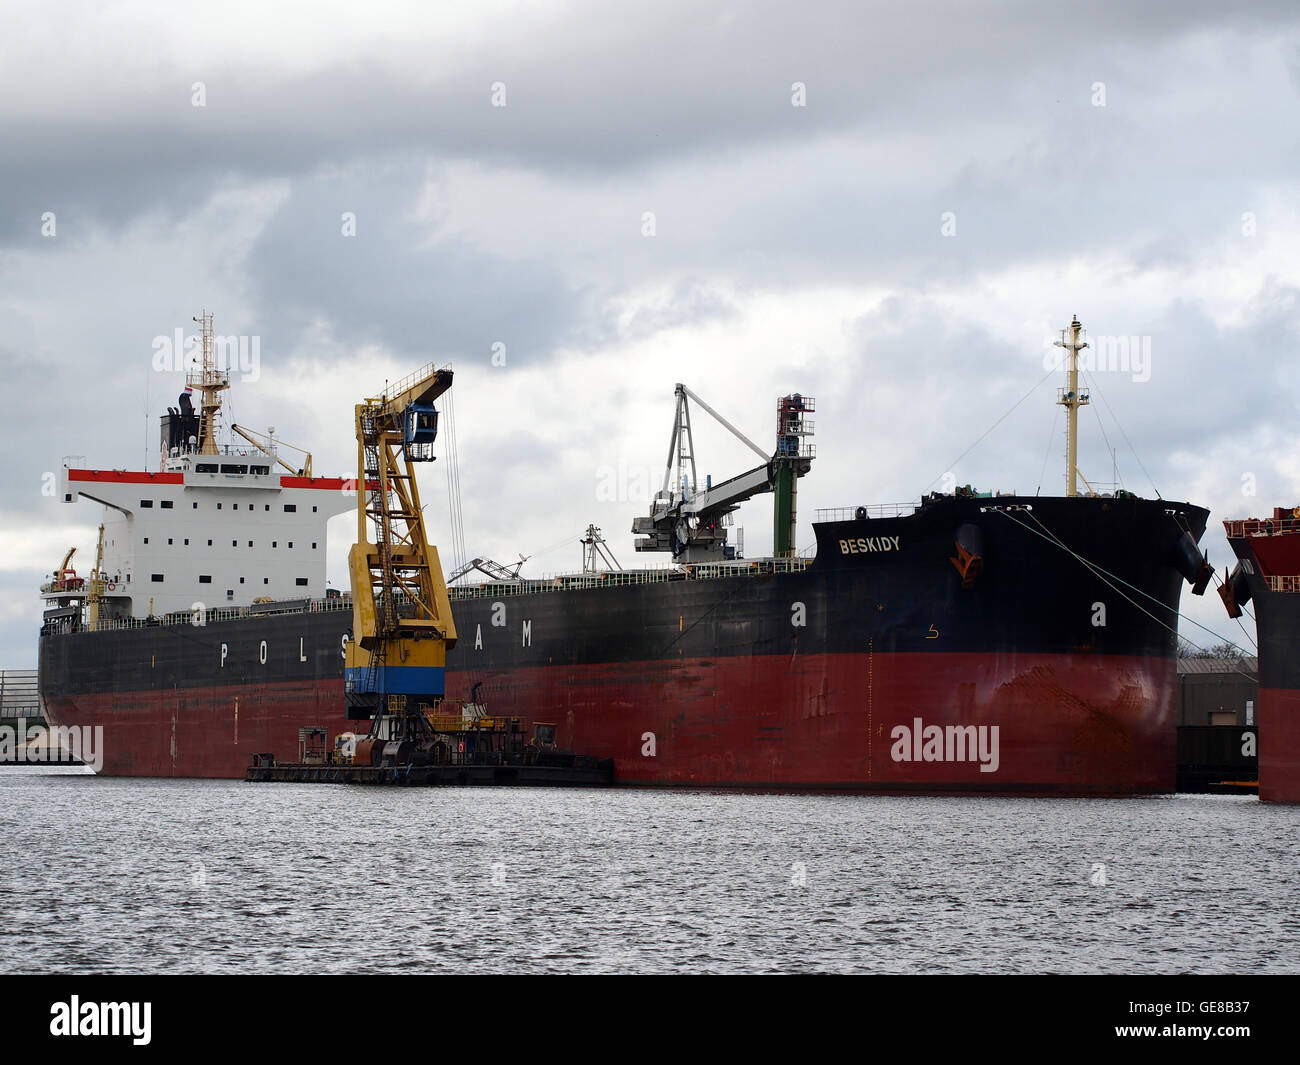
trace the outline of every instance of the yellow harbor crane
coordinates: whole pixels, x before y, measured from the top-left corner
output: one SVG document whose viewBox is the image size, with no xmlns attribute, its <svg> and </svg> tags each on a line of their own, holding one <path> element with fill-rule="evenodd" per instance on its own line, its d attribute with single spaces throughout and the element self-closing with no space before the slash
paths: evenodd
<svg viewBox="0 0 1300 1065">
<path fill-rule="evenodd" d="M 414 470 L 416 463 L 432 461 L 438 415 L 433 402 L 451 387 L 453 372 L 430 365 L 354 407 L 358 456 L 357 497 L 358 540 L 348 555 L 354 618 L 352 638 L 347 647 L 345 690 L 349 719 L 373 719 L 371 734 L 389 740 L 415 739 L 427 727 L 425 711 L 437 707 L 444 695 L 446 651 L 457 639 L 438 551 L 428 543 Z"/>
</svg>

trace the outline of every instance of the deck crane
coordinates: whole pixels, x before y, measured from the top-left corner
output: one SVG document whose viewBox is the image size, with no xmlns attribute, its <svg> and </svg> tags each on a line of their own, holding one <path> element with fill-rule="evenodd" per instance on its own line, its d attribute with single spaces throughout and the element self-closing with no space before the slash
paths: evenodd
<svg viewBox="0 0 1300 1065">
<path fill-rule="evenodd" d="M 77 550 L 75 545 L 68 549 L 59 565 L 53 572 L 51 586 L 51 590 L 77 590 L 83 586 L 84 581 L 78 577 L 76 570 L 71 567 L 71 561 Z"/>
<path fill-rule="evenodd" d="M 734 549 L 727 544 L 727 531 L 723 520 L 748 498 L 771 491 L 775 493 L 774 520 L 774 557 L 792 556 L 795 543 L 797 479 L 809 472 L 816 449 L 804 439 L 813 433 L 813 423 L 803 416 L 815 409 L 813 397 L 791 394 L 778 400 L 777 448 L 771 457 L 681 382 L 676 384 L 676 412 L 663 488 L 652 500 L 650 516 L 634 519 L 632 533 L 645 537 L 634 542 L 637 551 L 671 551 L 674 560 L 687 563 L 719 561 L 734 557 Z M 703 488 L 698 483 L 690 416 L 691 400 L 764 460 L 761 465 L 715 485 L 707 481 Z"/>
<path fill-rule="evenodd" d="M 520 572 L 522 566 L 527 560 L 526 556 L 520 555 L 519 561 L 511 568 L 500 564 L 491 559 L 475 558 L 455 569 L 447 578 L 447 584 L 452 584 L 476 569 L 499 583 L 517 583 L 521 581 Z"/>
<path fill-rule="evenodd" d="M 453 372 L 430 365 L 354 407 L 358 454 L 357 496 L 358 540 L 348 555 L 354 618 L 352 636 L 347 646 L 345 692 L 349 720 L 372 719 L 370 737 L 387 741 L 419 741 L 428 729 L 426 711 L 436 708 L 443 698 L 446 651 L 457 639 L 446 584 L 436 548 L 428 543 L 414 470 L 416 463 L 432 461 L 438 414 L 433 401 L 451 387 Z"/>
<path fill-rule="evenodd" d="M 108 583 L 103 566 L 105 525 L 101 523 L 98 529 L 98 534 L 95 565 L 90 574 L 85 602 L 86 608 L 86 620 L 92 632 L 97 629 L 106 588 Z"/>
<path fill-rule="evenodd" d="M 270 427 L 265 435 L 232 423 L 231 430 L 255 446 L 263 450 L 293 476 L 312 477 L 312 453 L 274 438 L 274 427 Z M 287 448 L 302 455 L 304 459 L 302 467 L 296 467 L 279 457 L 278 449 Z"/>
<path fill-rule="evenodd" d="M 621 571 L 622 567 L 614 556 L 611 549 L 602 534 L 600 528 L 591 523 L 587 528 L 581 542 L 583 546 L 583 574 L 597 574 L 602 572 Z"/>
</svg>

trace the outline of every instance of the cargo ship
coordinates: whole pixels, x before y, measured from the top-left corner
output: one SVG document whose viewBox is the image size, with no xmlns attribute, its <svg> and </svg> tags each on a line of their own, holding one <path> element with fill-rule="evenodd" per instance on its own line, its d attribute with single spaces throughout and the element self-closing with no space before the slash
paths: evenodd
<svg viewBox="0 0 1300 1065">
<path fill-rule="evenodd" d="M 1238 561 L 1218 591 L 1231 617 L 1240 618 L 1248 605 L 1253 604 L 1257 635 L 1259 679 L 1258 735 L 1259 798 L 1266 802 L 1300 802 L 1300 508 L 1275 508 L 1271 518 L 1224 521 L 1228 541 Z"/>
<path fill-rule="evenodd" d="M 775 451 L 756 446 L 681 384 L 663 489 L 633 526 L 638 551 L 670 553 L 671 565 L 621 570 L 593 535 L 584 571 L 539 581 L 482 562 L 488 582 L 449 589 L 458 640 L 446 655 L 446 696 L 530 724 L 554 723 L 558 744 L 613 762 L 617 785 L 881 792 L 1112 795 L 1171 792 L 1175 785 L 1175 644 L 1182 584 L 1202 593 L 1212 573 L 1199 545 L 1209 512 L 1187 503 L 1078 490 L 1077 414 L 1089 397 L 1077 382 L 1082 330 L 1076 318 L 1059 343 L 1066 349 L 1067 495 L 1054 497 L 983 493 L 961 487 L 907 504 L 818 511 L 814 554 L 795 551 L 797 486 L 814 461 L 810 397 L 794 394 L 778 399 Z M 105 774 L 242 778 L 254 751 L 293 751 L 302 726 L 345 732 L 344 663 L 351 621 L 350 602 L 325 588 L 325 520 L 355 506 L 355 485 L 284 461 L 273 435 L 240 434 L 249 446 L 217 443 L 221 393 L 230 383 L 209 357 L 210 324 L 205 317 L 203 364 L 187 378 L 188 396 L 164 416 L 157 472 L 66 468 L 63 499 L 96 501 L 106 509 L 90 580 L 56 572 L 42 590 L 47 607 L 40 640 L 40 686 L 51 722 L 103 728 Z M 696 480 L 691 400 L 742 439 L 762 460 L 754 469 L 718 484 Z M 740 502 L 764 492 L 774 496 L 774 557 L 747 560 L 728 539 L 728 521 Z"/>
</svg>

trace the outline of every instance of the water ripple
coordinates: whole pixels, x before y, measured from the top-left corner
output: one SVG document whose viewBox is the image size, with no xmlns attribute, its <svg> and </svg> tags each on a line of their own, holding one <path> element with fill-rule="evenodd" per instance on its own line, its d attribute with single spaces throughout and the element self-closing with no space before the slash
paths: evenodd
<svg viewBox="0 0 1300 1065">
<path fill-rule="evenodd" d="M 1295 972 L 1300 970 L 1300 922 L 1290 905 L 1300 808 L 1262 807 L 1251 798 L 1186 796 L 1120 801 L 756 795 L 627 791 L 438 789 L 398 791 L 207 781 L 127 780 L 0 773 L 0 907 L 9 916 L 0 935 L 0 972 L 879 972 Z"/>
</svg>

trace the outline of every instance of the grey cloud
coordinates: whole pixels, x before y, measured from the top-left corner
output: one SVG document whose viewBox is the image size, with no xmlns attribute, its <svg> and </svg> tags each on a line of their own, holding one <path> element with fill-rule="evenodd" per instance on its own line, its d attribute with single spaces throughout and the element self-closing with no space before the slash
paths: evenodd
<svg viewBox="0 0 1300 1065">
<path fill-rule="evenodd" d="M 562 172 L 623 170 L 749 143 L 798 141 L 836 131 L 948 130 L 1003 115 L 1019 84 L 1036 71 L 1070 69 L 1080 94 L 1100 69 L 1210 26 L 1260 32 L 1294 20 L 1288 4 L 1253 4 L 1248 11 L 1225 11 L 1216 3 L 1137 5 L 1117 1 L 1043 15 L 1039 5 L 821 5 L 806 11 L 771 3 L 709 11 L 685 3 L 637 10 L 598 5 L 576 8 L 531 40 L 512 38 L 507 28 L 485 49 L 456 56 L 448 69 L 414 77 L 389 70 L 381 56 L 351 55 L 308 75 L 255 78 L 232 63 L 207 72 L 186 69 L 178 62 L 146 92 L 102 80 L 69 87 L 87 94 L 51 118 L 46 109 L 27 117 L 15 103 L 0 113 L 0 186 L 8 190 L 0 237 L 34 240 L 32 219 L 48 208 L 113 226 L 157 210 L 177 216 L 235 174 L 247 180 L 302 175 L 326 165 L 422 149 L 432 158 L 471 158 Z M 790 86 L 795 80 L 809 84 L 809 107 L 790 107 Z M 508 107 L 490 108 L 489 87 L 499 79 L 508 85 Z M 207 107 L 190 106 L 190 81 L 207 82 Z M 1070 90 L 1067 80 L 1041 90 Z"/>
</svg>

